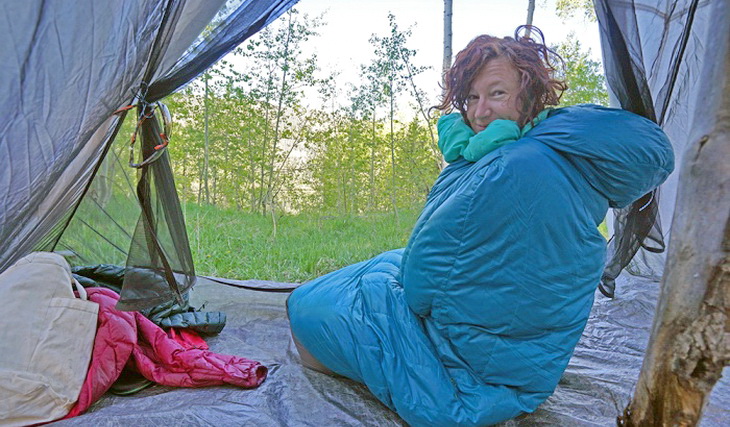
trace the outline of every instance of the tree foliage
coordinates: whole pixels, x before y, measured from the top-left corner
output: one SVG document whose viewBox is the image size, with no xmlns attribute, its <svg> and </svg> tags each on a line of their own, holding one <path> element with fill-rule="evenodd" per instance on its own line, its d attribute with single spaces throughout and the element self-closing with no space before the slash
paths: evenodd
<svg viewBox="0 0 730 427">
<path fill-rule="evenodd" d="M 596 22 L 595 8 L 594 10 L 593 0 L 557 0 L 555 6 L 557 15 L 564 20 L 574 17 L 577 14 L 582 14 L 585 19 L 592 22 Z"/>
<path fill-rule="evenodd" d="M 415 51 L 405 47 L 410 31 L 399 31 L 394 15 L 388 17 L 391 28 L 389 35 L 372 37 L 375 59 L 361 66 L 363 84 L 351 89 L 349 106 L 328 108 L 305 108 L 306 91 L 315 88 L 326 106 L 338 95 L 335 73 L 324 73 L 318 67 L 316 55 L 305 55 L 303 45 L 316 36 L 322 18 L 311 19 L 292 10 L 235 51 L 234 57 L 220 62 L 186 88 L 165 100 L 175 115 L 176 126 L 170 148 L 181 198 L 198 201 L 204 193 L 206 169 L 210 171 L 208 200 L 211 204 L 270 215 L 275 219 L 278 213 L 311 210 L 339 213 L 356 213 L 391 210 L 421 204 L 438 171 L 432 122 L 423 113 L 426 97 L 413 81 L 413 77 L 425 69 L 412 64 Z M 400 98 L 413 98 L 412 120 L 403 122 L 397 109 Z M 207 169 L 204 162 L 206 102 L 208 113 L 209 153 Z M 240 61 L 245 67 L 233 64 Z"/>
<path fill-rule="evenodd" d="M 567 39 L 554 48 L 564 61 L 564 73 L 561 77 L 565 79 L 569 89 L 561 97 L 561 106 L 589 103 L 608 105 L 609 100 L 604 76 L 602 72 L 602 66 L 599 62 L 592 59 L 590 49 L 584 51 L 579 41 L 572 32 Z"/>
<path fill-rule="evenodd" d="M 372 59 L 360 65 L 360 83 L 350 87 L 343 106 L 337 103 L 344 88 L 339 86 L 336 72 L 320 70 L 316 54 L 307 53 L 306 44 L 315 40 L 323 18 L 311 18 L 292 9 L 184 89 L 165 100 L 176 120 L 170 148 L 179 194 L 186 201 L 206 200 L 213 205 L 266 215 L 274 221 L 284 212 L 316 211 L 337 214 L 353 214 L 404 209 L 423 204 L 442 162 L 435 140 L 435 120 L 427 114 L 426 107 L 434 103 L 414 81 L 426 68 L 417 64 L 417 51 L 409 48 L 410 29 L 401 30 L 394 15 L 388 15 L 389 31 L 371 36 Z M 556 48 L 566 61 L 565 77 L 570 87 L 563 99 L 563 105 L 591 102 L 604 104 L 608 102 L 600 64 L 581 48 L 580 42 L 573 36 Z M 208 167 L 204 159 L 206 103 L 208 126 Z M 315 108 L 309 105 L 312 94 L 319 95 L 321 104 Z M 208 175 L 208 197 L 205 192 L 206 170 Z"/>
</svg>

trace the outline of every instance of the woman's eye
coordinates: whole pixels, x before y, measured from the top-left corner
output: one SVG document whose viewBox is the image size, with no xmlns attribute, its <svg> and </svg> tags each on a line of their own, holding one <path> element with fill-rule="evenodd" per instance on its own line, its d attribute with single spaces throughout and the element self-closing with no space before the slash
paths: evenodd
<svg viewBox="0 0 730 427">
<path fill-rule="evenodd" d="M 496 90 L 492 92 L 492 96 L 501 96 L 507 93 L 501 90 Z"/>
<path fill-rule="evenodd" d="M 476 95 L 471 94 L 467 96 L 467 101 L 474 101 L 478 99 L 478 96 Z"/>
</svg>

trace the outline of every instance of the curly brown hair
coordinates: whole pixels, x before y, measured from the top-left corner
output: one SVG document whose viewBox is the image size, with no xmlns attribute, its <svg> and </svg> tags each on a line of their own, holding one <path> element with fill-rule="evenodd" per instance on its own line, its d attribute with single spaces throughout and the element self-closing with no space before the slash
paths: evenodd
<svg viewBox="0 0 730 427">
<path fill-rule="evenodd" d="M 558 69 L 554 64 L 558 61 L 563 64 L 562 58 L 544 44 L 543 34 L 537 27 L 522 25 L 515 30 L 515 37 L 499 38 L 487 35 L 481 35 L 472 40 L 465 48 L 457 54 L 454 63 L 445 74 L 443 84 L 444 92 L 440 104 L 433 108 L 450 113 L 454 108 L 461 113 L 465 121 L 469 123 L 466 114 L 466 102 L 474 79 L 489 60 L 501 57 L 507 59 L 519 72 L 521 88 L 518 97 L 519 125 L 523 126 L 548 106 L 557 105 L 567 86 L 565 82 L 554 77 Z M 527 35 L 520 36 L 520 32 L 529 28 L 530 32 L 539 36 L 540 42 Z"/>
</svg>

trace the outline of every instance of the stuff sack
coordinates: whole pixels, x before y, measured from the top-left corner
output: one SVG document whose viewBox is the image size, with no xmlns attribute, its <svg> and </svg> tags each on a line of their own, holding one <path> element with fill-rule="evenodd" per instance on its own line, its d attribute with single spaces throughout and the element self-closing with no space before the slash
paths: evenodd
<svg viewBox="0 0 730 427">
<path fill-rule="evenodd" d="M 2 323 L 0 335 L 0 426 L 26 425 L 46 422 L 58 419 L 66 415 L 78 398 L 89 365 L 97 324 L 98 304 L 87 300 L 85 289 L 73 280 L 68 263 L 60 255 L 44 252 L 37 252 L 23 257 L 0 275 L 0 316 Z M 80 296 L 74 296 L 74 282 Z"/>
</svg>

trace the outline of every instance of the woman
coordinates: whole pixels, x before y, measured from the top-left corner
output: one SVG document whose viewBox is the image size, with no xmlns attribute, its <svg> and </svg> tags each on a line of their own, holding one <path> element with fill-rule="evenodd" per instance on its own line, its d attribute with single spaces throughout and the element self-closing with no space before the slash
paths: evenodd
<svg viewBox="0 0 730 427">
<path fill-rule="evenodd" d="M 474 162 L 501 145 L 514 141 L 547 116 L 546 106 L 558 105 L 561 94 L 567 87 L 565 83 L 554 78 L 555 68 L 551 63 L 560 57 L 543 44 L 534 42 L 529 38 L 518 39 L 493 37 L 488 35 L 481 35 L 474 39 L 457 56 L 454 64 L 444 76 L 445 92 L 441 104 L 435 108 L 448 112 L 455 108 L 461 113 L 443 116 L 439 122 L 439 146 L 447 162 L 452 162 L 461 157 Z M 538 28 L 533 28 L 534 32 L 542 36 Z"/>
<path fill-rule="evenodd" d="M 564 84 L 554 78 L 549 51 L 543 44 L 517 35 L 513 38 L 477 37 L 458 56 L 445 78 L 445 97 L 439 109 L 460 111 L 443 117 L 439 123 L 440 146 L 450 164 L 437 179 L 405 249 L 392 251 L 321 277 L 295 290 L 288 302 L 292 331 L 305 360 L 367 385 L 376 396 L 411 425 L 488 425 L 535 410 L 555 389 L 586 324 L 603 266 L 606 242 L 597 230 L 609 206 L 618 207 L 627 205 L 662 182 L 674 168 L 671 146 L 657 125 L 625 111 L 589 106 L 545 110 L 557 103 Z"/>
</svg>

